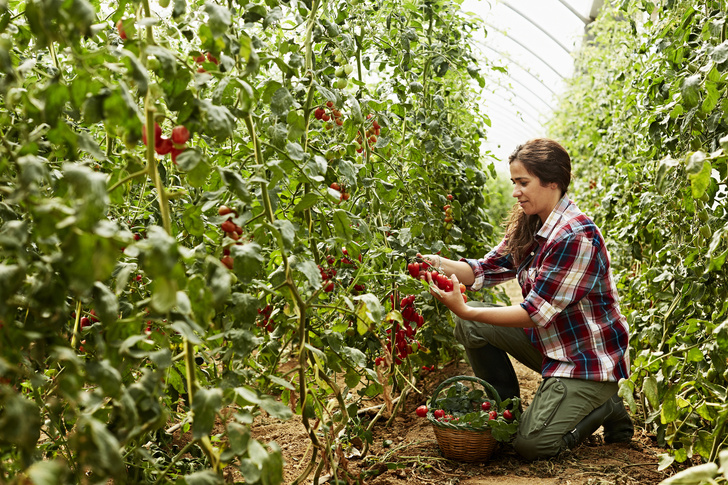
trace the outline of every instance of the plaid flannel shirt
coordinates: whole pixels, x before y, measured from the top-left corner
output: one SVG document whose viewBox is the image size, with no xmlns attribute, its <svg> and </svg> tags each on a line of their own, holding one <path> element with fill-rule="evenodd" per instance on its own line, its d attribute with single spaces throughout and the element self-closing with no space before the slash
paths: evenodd
<svg viewBox="0 0 728 485">
<path fill-rule="evenodd" d="M 616 287 L 611 274 L 609 257 L 602 235 L 594 222 L 580 211 L 574 203 L 564 195 L 535 236 L 536 241 L 529 256 L 516 268 L 511 255 L 504 252 L 504 240 L 482 259 L 464 259 L 473 269 L 476 281 L 468 288 L 473 290 L 496 285 L 517 276 L 524 298 L 521 305 L 538 326 L 524 329 L 531 342 L 543 355 L 542 376 L 576 378 L 597 381 L 616 381 L 629 376 L 628 325 L 620 310 Z"/>
</svg>

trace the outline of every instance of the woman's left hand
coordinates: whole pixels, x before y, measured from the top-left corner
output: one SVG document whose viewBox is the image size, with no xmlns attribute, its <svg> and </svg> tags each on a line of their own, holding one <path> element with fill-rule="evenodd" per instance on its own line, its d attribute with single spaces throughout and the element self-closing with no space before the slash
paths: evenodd
<svg viewBox="0 0 728 485">
<path fill-rule="evenodd" d="M 436 299 L 442 303 L 455 314 L 458 315 L 464 310 L 468 308 L 463 298 L 463 296 L 460 290 L 460 283 L 455 273 L 450 277 L 453 284 L 453 290 L 449 292 L 442 289 L 438 288 L 436 283 L 432 279 L 430 272 L 426 273 L 426 278 L 430 286 L 430 292 Z"/>
</svg>

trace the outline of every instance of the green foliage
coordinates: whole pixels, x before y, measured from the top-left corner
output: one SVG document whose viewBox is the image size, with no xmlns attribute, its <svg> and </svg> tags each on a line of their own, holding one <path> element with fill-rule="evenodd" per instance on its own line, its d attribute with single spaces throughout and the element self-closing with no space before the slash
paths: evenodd
<svg viewBox="0 0 728 485">
<path fill-rule="evenodd" d="M 486 116 L 478 112 L 473 89 L 489 65 L 473 57 L 471 37 L 479 23 L 459 13 L 457 1 L 360 2 L 281 1 L 222 3 L 196 1 L 114 2 L 21 0 L 0 3 L 0 349 L 0 481 L 95 481 L 220 483 L 223 466 L 237 466 L 247 483 L 282 483 L 282 454 L 275 443 L 262 444 L 250 438 L 249 425 L 262 412 L 282 420 L 301 413 L 308 438 L 321 450 L 337 450 L 341 432 L 371 440 L 371 433 L 352 410 L 364 397 L 404 388 L 410 382 L 392 365 L 374 369 L 374 358 L 384 355 L 388 315 L 397 315 L 400 294 L 416 294 L 427 323 L 417 332 L 422 347 L 405 361 L 408 373 L 458 352 L 449 319 L 419 283 L 406 276 L 406 260 L 418 251 L 454 256 L 483 254 L 494 242 L 493 222 L 502 219 L 501 195 L 486 188 L 494 166 L 479 156 Z M 193 440 L 181 454 L 164 428 L 178 422 Z M 440 210 L 452 193 L 454 224 L 446 228 Z M 331 455 L 323 453 L 302 470 L 301 482 Z M 183 125 L 191 137 L 180 142 L 172 130 Z M 325 291 L 321 271 L 332 274 L 333 291 Z M 336 376 L 344 374 L 346 387 L 340 388 Z M 485 210 L 495 200 L 498 211 Z"/>
<path fill-rule="evenodd" d="M 585 209 L 594 215 L 608 240 L 624 312 L 630 323 L 632 375 L 619 390 L 648 431 L 656 433 L 659 444 L 673 446 L 673 458 L 681 462 L 697 454 L 713 462 L 728 433 L 726 398 L 728 349 L 724 327 L 728 315 L 726 257 L 728 253 L 728 213 L 726 209 L 728 104 L 725 94 L 728 75 L 725 11 L 720 2 L 695 3 L 676 1 L 659 6 L 651 2 L 621 2 L 619 6 L 607 3 L 598 21 L 589 27 L 588 39 L 577 58 L 576 73 L 551 129 L 553 137 L 563 140 L 574 160 L 578 198 Z"/>
</svg>

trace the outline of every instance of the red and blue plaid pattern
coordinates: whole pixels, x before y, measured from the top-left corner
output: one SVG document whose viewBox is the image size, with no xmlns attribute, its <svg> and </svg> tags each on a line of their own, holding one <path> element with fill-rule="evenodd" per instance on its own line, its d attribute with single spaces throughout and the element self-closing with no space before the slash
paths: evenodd
<svg viewBox="0 0 728 485">
<path fill-rule="evenodd" d="M 477 290 L 484 286 L 494 286 L 517 276 L 524 298 L 521 304 L 538 326 L 524 329 L 531 342 L 543 355 L 542 376 L 577 378 L 596 381 L 616 381 L 629 376 L 628 325 L 620 310 L 616 287 L 611 274 L 609 256 L 601 233 L 592 220 L 581 212 L 575 204 L 564 195 L 536 235 L 536 242 L 529 257 L 515 269 L 511 254 L 505 254 L 503 241 L 482 259 L 462 259 L 470 264 L 475 274 L 475 282 L 468 289 Z"/>
</svg>

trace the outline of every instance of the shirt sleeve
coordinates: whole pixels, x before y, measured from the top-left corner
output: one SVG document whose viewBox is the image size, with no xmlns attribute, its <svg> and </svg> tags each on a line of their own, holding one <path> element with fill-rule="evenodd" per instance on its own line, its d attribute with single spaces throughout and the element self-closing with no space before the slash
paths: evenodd
<svg viewBox="0 0 728 485">
<path fill-rule="evenodd" d="M 469 259 L 463 258 L 459 261 L 463 261 L 471 265 L 475 278 L 473 285 L 466 286 L 468 290 L 476 291 L 484 287 L 494 286 L 516 277 L 516 269 L 514 266 L 512 256 L 504 253 L 505 247 L 505 240 L 504 240 L 481 259 Z"/>
<path fill-rule="evenodd" d="M 549 327 L 558 316 L 562 312 L 571 304 L 580 300 L 588 294 L 604 274 L 605 266 L 600 256 L 598 240 L 581 233 L 572 233 L 554 243 L 543 259 L 531 290 L 521 305 L 525 309 L 536 324 L 545 328 Z"/>
</svg>

